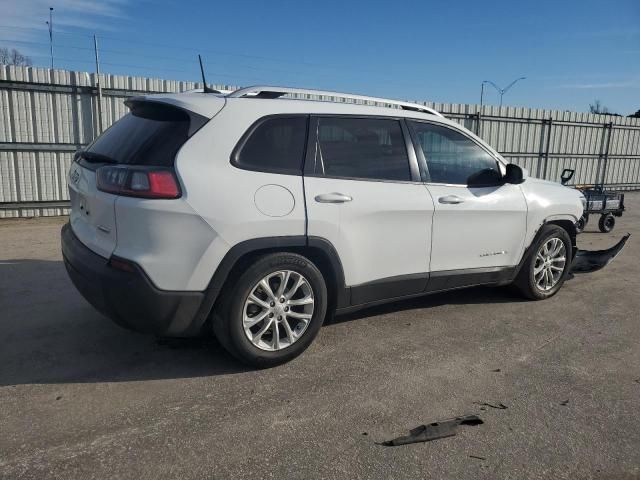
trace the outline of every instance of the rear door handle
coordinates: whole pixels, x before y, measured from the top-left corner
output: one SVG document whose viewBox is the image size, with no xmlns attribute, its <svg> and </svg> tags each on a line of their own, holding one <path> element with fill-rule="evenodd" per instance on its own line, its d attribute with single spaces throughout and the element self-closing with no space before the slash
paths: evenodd
<svg viewBox="0 0 640 480">
<path fill-rule="evenodd" d="M 459 204 L 464 202 L 464 199 L 455 195 L 446 195 L 448 196 L 441 197 L 438 199 L 439 203 L 444 204 Z"/>
<path fill-rule="evenodd" d="M 315 196 L 315 201 L 319 203 L 343 203 L 353 201 L 352 197 L 341 193 L 334 192 L 330 193 L 322 194 Z"/>
</svg>

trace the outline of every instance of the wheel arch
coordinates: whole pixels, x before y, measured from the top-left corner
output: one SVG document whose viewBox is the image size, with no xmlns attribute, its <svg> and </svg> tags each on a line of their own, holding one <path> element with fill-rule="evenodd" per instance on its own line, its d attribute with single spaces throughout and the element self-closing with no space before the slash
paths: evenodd
<svg viewBox="0 0 640 480">
<path fill-rule="evenodd" d="M 522 258 L 526 256 L 528 250 L 538 239 L 544 226 L 547 225 L 556 225 L 564 229 L 568 234 L 571 239 L 573 252 L 575 255 L 577 232 L 575 223 L 579 220 L 572 215 L 553 215 L 544 219 L 537 229 L 531 240 L 526 247 L 525 251 Z"/>
<path fill-rule="evenodd" d="M 344 305 L 348 300 L 347 290 L 345 286 L 344 273 L 340 259 L 334 246 L 327 240 L 321 237 L 291 236 L 283 237 L 267 237 L 248 240 L 233 246 L 226 254 L 213 275 L 205 293 L 205 298 L 197 315 L 197 322 L 193 322 L 201 329 L 204 328 L 228 279 L 245 268 L 261 255 L 279 252 L 289 252 L 299 254 L 307 258 L 316 265 L 321 272 L 325 280 L 329 297 L 328 312 L 332 312 L 336 307 Z"/>
<path fill-rule="evenodd" d="M 567 219 L 553 219 L 544 223 L 547 225 L 556 225 L 562 228 L 567 231 L 571 240 L 572 252 L 572 257 L 574 257 L 577 251 L 577 232 L 575 222 Z"/>
<path fill-rule="evenodd" d="M 543 229 L 546 225 L 554 225 L 558 226 L 566 231 L 571 239 L 572 253 L 572 258 L 575 257 L 577 250 L 577 233 L 575 225 L 575 222 L 565 217 L 551 217 L 543 221 L 530 242 L 525 249 L 521 258 L 521 259 L 514 272 L 514 279 L 516 278 L 527 259 L 533 246 L 541 236 Z"/>
</svg>

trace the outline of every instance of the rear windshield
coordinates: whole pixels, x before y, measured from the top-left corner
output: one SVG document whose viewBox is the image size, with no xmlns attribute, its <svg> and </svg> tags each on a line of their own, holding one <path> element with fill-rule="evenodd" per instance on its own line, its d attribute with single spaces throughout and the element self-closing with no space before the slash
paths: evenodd
<svg viewBox="0 0 640 480">
<path fill-rule="evenodd" d="M 173 106 L 148 103 L 133 103 L 130 112 L 114 124 L 91 144 L 85 151 L 109 158 L 112 163 L 172 167 L 179 148 L 188 140 L 190 127 L 190 116 L 184 111 Z"/>
</svg>

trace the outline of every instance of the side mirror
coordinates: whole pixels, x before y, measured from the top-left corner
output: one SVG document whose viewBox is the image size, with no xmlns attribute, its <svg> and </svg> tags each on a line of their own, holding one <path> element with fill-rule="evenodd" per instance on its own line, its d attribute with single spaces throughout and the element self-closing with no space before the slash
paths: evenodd
<svg viewBox="0 0 640 480">
<path fill-rule="evenodd" d="M 504 180 L 501 175 L 500 172 L 495 169 L 491 168 L 486 168 L 475 173 L 468 177 L 467 182 L 467 187 L 486 187 L 499 186 L 503 184 Z"/>
<path fill-rule="evenodd" d="M 564 169 L 561 175 L 561 184 L 564 185 L 566 184 L 573 178 L 575 171 L 574 169 L 570 169 L 566 168 L 567 169 Z"/>
<path fill-rule="evenodd" d="M 519 166 L 515 164 L 508 164 L 506 167 L 506 173 L 504 179 L 505 183 L 515 184 L 519 184 L 524 182 L 525 177 L 525 173 L 523 169 Z"/>
</svg>

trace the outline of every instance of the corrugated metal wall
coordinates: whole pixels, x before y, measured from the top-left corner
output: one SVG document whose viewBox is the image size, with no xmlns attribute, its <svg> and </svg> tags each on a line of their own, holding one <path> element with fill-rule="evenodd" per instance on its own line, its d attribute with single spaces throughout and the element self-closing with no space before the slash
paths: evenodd
<svg viewBox="0 0 640 480">
<path fill-rule="evenodd" d="M 22 67 L 0 66 L 0 217 L 51 215 L 65 214 L 68 197 L 65 178 L 74 152 L 90 142 L 99 131 L 99 111 L 104 129 L 127 112 L 123 102 L 128 96 L 152 92 L 176 92 L 201 87 L 198 83 L 101 74 L 102 102 L 98 105 L 95 74 Z M 576 168 L 574 182 L 591 184 L 603 181 L 621 189 L 640 188 L 640 119 L 538 109 L 485 106 L 479 116 L 479 105 L 448 104 L 419 102 L 436 109 L 478 134 L 509 160 L 528 169 L 533 176 L 558 180 L 563 168 Z M 216 85 L 217 89 L 234 90 L 234 86 Z M 315 98 L 306 94 L 303 98 Z"/>
</svg>

